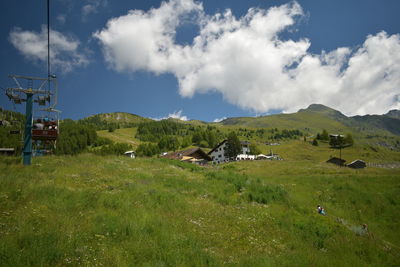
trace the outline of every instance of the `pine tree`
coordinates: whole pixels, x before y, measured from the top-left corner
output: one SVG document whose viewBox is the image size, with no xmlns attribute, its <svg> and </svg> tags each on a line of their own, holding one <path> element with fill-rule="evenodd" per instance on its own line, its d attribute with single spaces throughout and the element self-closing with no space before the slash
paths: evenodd
<svg viewBox="0 0 400 267">
<path fill-rule="evenodd" d="M 325 141 L 329 141 L 329 134 L 328 133 L 324 128 L 323 131 L 320 137 L 320 139 Z"/>
<path fill-rule="evenodd" d="M 234 158 L 239 154 L 242 152 L 242 147 L 240 142 L 237 136 L 234 132 L 230 132 L 227 139 L 227 143 L 225 153 L 225 157 L 227 157 L 230 159 Z"/>
<path fill-rule="evenodd" d="M 352 146 L 354 144 L 354 140 L 353 139 L 352 134 L 348 133 L 348 135 L 347 133 L 344 139 L 345 144 L 349 146 Z"/>
<path fill-rule="evenodd" d="M 254 144 L 250 144 L 250 154 L 255 155 L 261 154 L 261 150 Z"/>
</svg>

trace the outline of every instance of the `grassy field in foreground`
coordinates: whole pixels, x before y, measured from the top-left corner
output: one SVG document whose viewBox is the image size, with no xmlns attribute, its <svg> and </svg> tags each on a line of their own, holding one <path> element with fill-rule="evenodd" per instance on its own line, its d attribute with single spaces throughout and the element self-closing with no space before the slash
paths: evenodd
<svg viewBox="0 0 400 267">
<path fill-rule="evenodd" d="M 163 159 L 131 159 L 123 157 L 104 157 L 85 154 L 74 157 L 58 156 L 35 158 L 32 165 L 27 167 L 21 166 L 12 158 L 0 158 L 0 266 L 41 266 L 80 265 L 89 266 L 209 266 L 230 265 L 253 266 L 400 266 L 400 169 L 388 169 L 368 168 L 364 170 L 353 170 L 311 160 L 300 160 L 240 162 L 206 168 Z M 315 213 L 316 204 L 324 205 L 328 215 L 324 217 Z M 361 224 L 368 224 L 369 232 L 363 231 Z"/>
</svg>

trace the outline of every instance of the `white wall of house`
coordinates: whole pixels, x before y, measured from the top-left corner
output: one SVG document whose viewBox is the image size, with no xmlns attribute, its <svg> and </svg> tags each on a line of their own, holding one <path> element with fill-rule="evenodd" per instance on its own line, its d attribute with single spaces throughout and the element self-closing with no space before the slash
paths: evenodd
<svg viewBox="0 0 400 267">
<path fill-rule="evenodd" d="M 254 155 L 242 154 L 240 154 L 236 156 L 236 160 L 255 160 L 256 158 L 256 156 Z"/>
<path fill-rule="evenodd" d="M 225 151 L 227 142 L 224 142 L 211 153 L 210 153 L 209 157 L 210 156 L 215 164 L 227 162 L 229 161 L 229 159 L 225 157 Z"/>
<path fill-rule="evenodd" d="M 248 144 L 245 144 L 247 145 L 242 144 L 242 154 L 250 154 L 250 149 Z"/>
</svg>

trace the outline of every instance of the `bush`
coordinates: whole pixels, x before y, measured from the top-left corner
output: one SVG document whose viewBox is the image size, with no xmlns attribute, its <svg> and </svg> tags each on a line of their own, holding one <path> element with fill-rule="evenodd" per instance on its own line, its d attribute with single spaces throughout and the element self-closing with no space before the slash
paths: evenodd
<svg viewBox="0 0 400 267">
<path fill-rule="evenodd" d="M 160 152 L 159 146 L 156 144 L 148 143 L 144 143 L 139 145 L 136 151 L 136 154 L 139 156 L 145 156 L 150 157 L 154 155 L 159 154 Z"/>
<path fill-rule="evenodd" d="M 313 147 L 314 146 L 318 146 L 318 142 L 315 138 L 312 142 Z"/>
</svg>

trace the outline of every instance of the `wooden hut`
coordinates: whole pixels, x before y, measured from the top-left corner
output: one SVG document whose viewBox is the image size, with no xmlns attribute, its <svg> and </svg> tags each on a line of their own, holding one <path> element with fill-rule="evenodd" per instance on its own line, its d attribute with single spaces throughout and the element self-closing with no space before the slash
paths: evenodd
<svg viewBox="0 0 400 267">
<path fill-rule="evenodd" d="M 196 147 L 197 148 L 192 148 L 181 151 L 166 154 L 162 157 L 173 159 L 189 162 L 199 164 L 204 164 L 212 160 L 211 157 L 200 148 Z"/>
<path fill-rule="evenodd" d="M 14 155 L 15 151 L 15 149 L 13 148 L 0 148 L 0 155 L 3 155 L 10 156 Z"/>
<path fill-rule="evenodd" d="M 355 160 L 349 164 L 347 166 L 351 168 L 357 169 L 361 169 L 366 167 L 366 163 L 362 160 L 356 159 L 358 160 Z"/>
<path fill-rule="evenodd" d="M 346 161 L 346 160 L 335 157 L 333 157 L 331 158 L 325 162 L 335 164 L 340 166 L 344 166 Z"/>
</svg>

